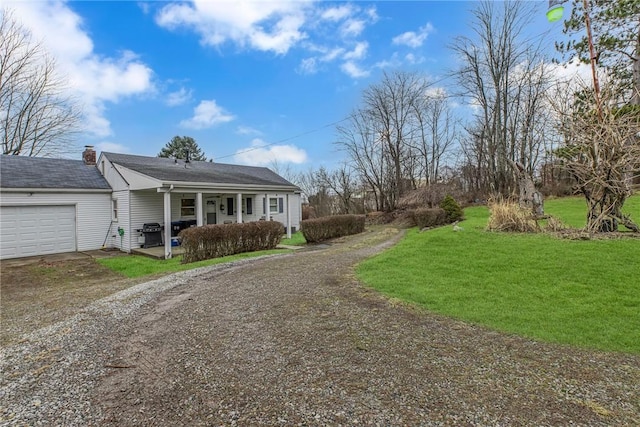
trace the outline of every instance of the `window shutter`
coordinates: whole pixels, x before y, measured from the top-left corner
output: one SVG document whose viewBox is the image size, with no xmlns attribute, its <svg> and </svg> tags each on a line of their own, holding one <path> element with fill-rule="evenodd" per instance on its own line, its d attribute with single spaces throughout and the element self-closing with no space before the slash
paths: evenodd
<svg viewBox="0 0 640 427">
<path fill-rule="evenodd" d="M 231 216 L 235 215 L 234 214 L 234 198 L 227 198 L 227 214 Z"/>
<path fill-rule="evenodd" d="M 246 214 L 252 214 L 252 198 L 248 198 L 250 197 L 246 198 Z"/>
<path fill-rule="evenodd" d="M 283 213 L 284 211 L 284 207 L 283 198 L 279 198 L 278 200 L 279 206 L 279 213 Z"/>
<path fill-rule="evenodd" d="M 267 210 L 267 198 L 265 197 L 261 200 L 263 200 L 263 214 L 265 214 L 266 216 Z"/>
</svg>

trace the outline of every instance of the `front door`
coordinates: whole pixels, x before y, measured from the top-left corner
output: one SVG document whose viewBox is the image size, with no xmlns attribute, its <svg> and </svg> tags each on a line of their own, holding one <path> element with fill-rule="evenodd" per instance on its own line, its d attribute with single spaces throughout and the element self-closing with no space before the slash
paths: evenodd
<svg viewBox="0 0 640 427">
<path fill-rule="evenodd" d="M 207 214 L 206 223 L 209 224 L 217 224 L 217 216 L 215 212 L 208 212 Z"/>
<path fill-rule="evenodd" d="M 208 200 L 207 200 L 205 205 L 206 219 L 206 224 L 217 224 L 217 203 L 218 205 L 217 199 L 210 199 Z"/>
</svg>

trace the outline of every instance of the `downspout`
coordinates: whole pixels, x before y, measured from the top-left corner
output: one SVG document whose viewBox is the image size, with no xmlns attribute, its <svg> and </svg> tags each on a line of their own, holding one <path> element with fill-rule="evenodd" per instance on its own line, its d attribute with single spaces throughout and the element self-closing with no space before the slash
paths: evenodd
<svg viewBox="0 0 640 427">
<path fill-rule="evenodd" d="M 286 235 L 288 239 L 290 239 L 292 234 L 291 225 L 291 212 L 290 195 L 286 193 Z"/>
<path fill-rule="evenodd" d="M 165 259 L 172 259 L 171 242 L 171 200 L 170 194 L 174 187 L 172 183 L 169 188 L 164 192 L 164 237 Z"/>
</svg>

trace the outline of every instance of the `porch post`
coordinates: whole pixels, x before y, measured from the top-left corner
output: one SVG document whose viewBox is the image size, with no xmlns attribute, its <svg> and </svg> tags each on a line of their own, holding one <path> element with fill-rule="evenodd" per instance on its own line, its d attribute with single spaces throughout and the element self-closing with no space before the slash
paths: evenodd
<svg viewBox="0 0 640 427">
<path fill-rule="evenodd" d="M 242 192 L 241 194 L 240 192 L 236 194 L 236 219 L 237 223 L 242 223 L 243 218 L 242 213 Z"/>
<path fill-rule="evenodd" d="M 290 201 L 290 195 L 286 193 L 286 223 L 287 221 L 286 232 L 287 238 L 290 239 L 291 237 L 291 217 L 290 208 L 291 210 Z"/>
<path fill-rule="evenodd" d="M 270 199 L 268 194 L 265 194 L 265 200 L 264 204 L 265 210 L 265 220 L 268 221 L 270 220 Z"/>
<path fill-rule="evenodd" d="M 171 245 L 171 196 L 170 191 L 165 191 L 164 194 L 164 241 L 165 255 L 165 259 L 169 259 L 172 258 Z"/>
<path fill-rule="evenodd" d="M 196 195 L 195 207 L 196 213 L 196 225 L 198 226 L 202 226 L 203 224 L 203 201 L 202 192 L 197 192 Z"/>
</svg>

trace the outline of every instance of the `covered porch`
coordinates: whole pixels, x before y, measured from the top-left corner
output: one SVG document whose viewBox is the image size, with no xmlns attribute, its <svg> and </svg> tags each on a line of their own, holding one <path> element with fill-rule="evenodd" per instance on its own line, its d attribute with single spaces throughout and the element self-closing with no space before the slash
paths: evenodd
<svg viewBox="0 0 640 427">
<path fill-rule="evenodd" d="M 163 239 L 164 258 L 168 259 L 181 250 L 179 246 L 172 246 L 171 240 L 182 229 L 192 226 L 214 225 L 260 221 L 280 221 L 283 225 L 283 232 L 289 238 L 299 224 L 299 196 L 292 192 L 259 192 L 248 189 L 231 191 L 231 189 L 202 189 L 182 188 L 171 185 L 157 188 L 155 193 L 162 196 L 163 217 L 160 223 L 163 227 Z M 296 218 L 294 223 L 294 214 Z"/>
</svg>

